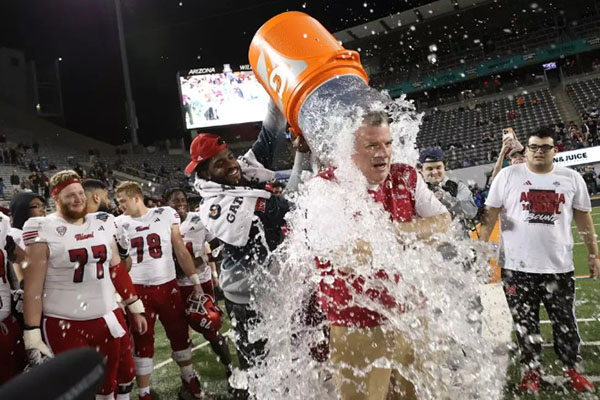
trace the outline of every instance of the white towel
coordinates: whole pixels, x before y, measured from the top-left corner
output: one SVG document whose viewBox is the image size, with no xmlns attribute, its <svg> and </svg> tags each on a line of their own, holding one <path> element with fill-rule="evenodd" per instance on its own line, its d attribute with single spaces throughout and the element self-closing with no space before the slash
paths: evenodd
<svg viewBox="0 0 600 400">
<path fill-rule="evenodd" d="M 111 311 L 102 316 L 105 321 L 110 332 L 113 338 L 120 338 L 124 336 L 126 332 L 118 320 L 116 316 L 114 311 Z"/>
</svg>

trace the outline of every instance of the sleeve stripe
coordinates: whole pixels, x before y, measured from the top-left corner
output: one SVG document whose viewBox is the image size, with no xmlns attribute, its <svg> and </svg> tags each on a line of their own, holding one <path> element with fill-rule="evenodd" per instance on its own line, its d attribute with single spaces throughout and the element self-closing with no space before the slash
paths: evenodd
<svg viewBox="0 0 600 400">
<path fill-rule="evenodd" d="M 31 231 L 23 233 L 22 238 L 25 245 L 32 244 L 30 243 L 35 243 L 35 238 L 36 240 L 39 236 L 38 231 Z"/>
</svg>

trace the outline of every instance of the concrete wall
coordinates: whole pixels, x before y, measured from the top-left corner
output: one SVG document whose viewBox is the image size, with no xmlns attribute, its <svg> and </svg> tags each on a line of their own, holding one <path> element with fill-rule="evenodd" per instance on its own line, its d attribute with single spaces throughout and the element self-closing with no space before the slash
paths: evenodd
<svg viewBox="0 0 600 400">
<path fill-rule="evenodd" d="M 447 174 L 450 179 L 455 180 L 461 181 L 468 185 L 473 183 L 477 183 L 480 188 L 484 187 L 487 179 L 486 175 L 493 169 L 494 164 L 485 164 L 471 167 L 448 171 Z"/>
</svg>

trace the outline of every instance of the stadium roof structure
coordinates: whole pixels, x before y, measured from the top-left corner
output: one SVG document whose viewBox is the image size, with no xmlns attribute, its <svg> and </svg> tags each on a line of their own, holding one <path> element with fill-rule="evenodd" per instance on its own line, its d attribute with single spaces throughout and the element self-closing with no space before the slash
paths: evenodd
<svg viewBox="0 0 600 400">
<path fill-rule="evenodd" d="M 492 2 L 494 0 L 439 0 L 381 18 L 333 33 L 335 37 L 344 44 L 367 38 L 374 35 L 381 34 L 386 34 L 396 30 L 403 29 L 435 18 L 446 17 L 464 10 L 476 7 Z"/>
</svg>

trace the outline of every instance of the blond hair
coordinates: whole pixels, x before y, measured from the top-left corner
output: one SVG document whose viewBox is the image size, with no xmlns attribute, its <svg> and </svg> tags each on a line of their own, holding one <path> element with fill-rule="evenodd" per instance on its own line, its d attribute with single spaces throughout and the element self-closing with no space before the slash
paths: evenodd
<svg viewBox="0 0 600 400">
<path fill-rule="evenodd" d="M 115 195 L 118 195 L 123 192 L 126 196 L 131 198 L 137 196 L 143 199 L 143 194 L 142 189 L 139 183 L 132 181 L 123 181 L 116 187 L 115 191 Z"/>
<path fill-rule="evenodd" d="M 77 172 L 73 170 L 62 170 L 53 175 L 49 181 L 51 191 L 56 187 L 70 180 L 75 179 L 81 179 Z"/>
<path fill-rule="evenodd" d="M 371 111 L 363 116 L 362 123 L 369 126 L 378 127 L 382 125 L 389 125 L 390 121 L 390 117 L 386 111 Z"/>
</svg>

